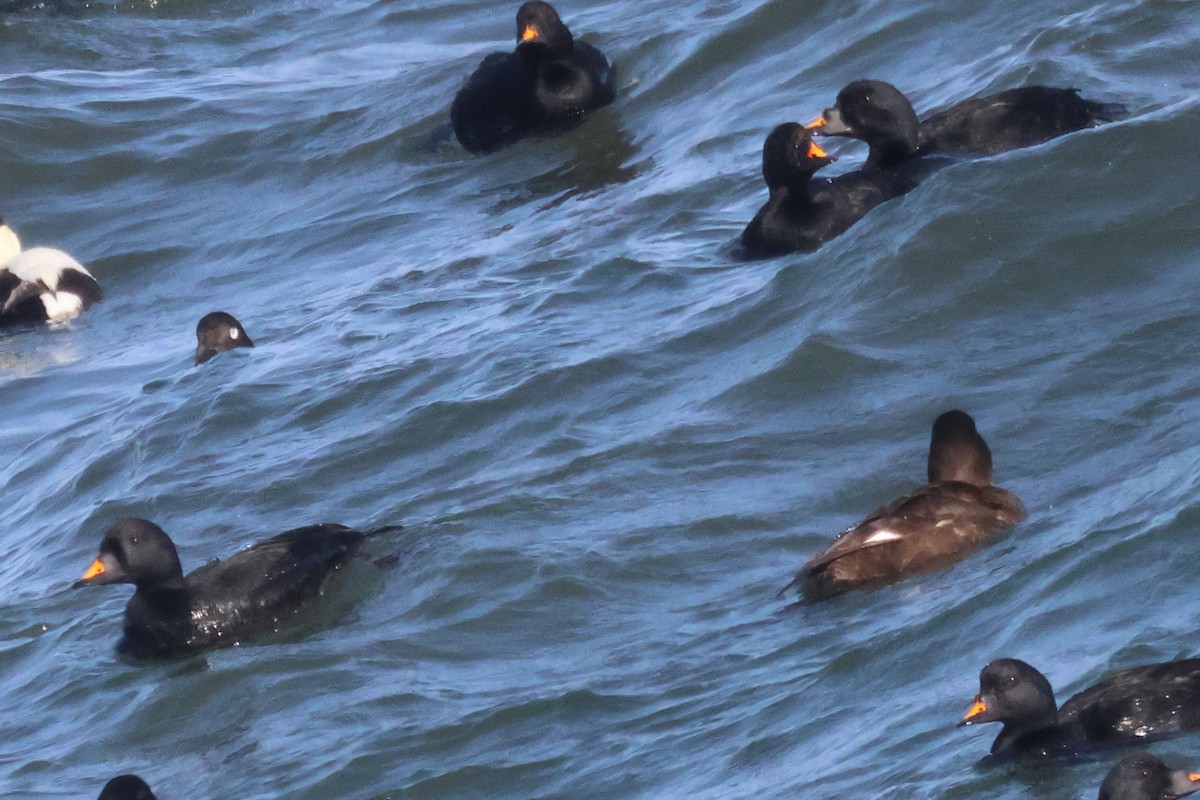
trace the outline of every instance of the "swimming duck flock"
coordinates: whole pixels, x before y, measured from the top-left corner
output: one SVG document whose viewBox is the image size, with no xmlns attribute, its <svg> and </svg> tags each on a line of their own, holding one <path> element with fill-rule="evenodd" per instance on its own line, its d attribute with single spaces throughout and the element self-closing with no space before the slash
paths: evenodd
<svg viewBox="0 0 1200 800">
<path fill-rule="evenodd" d="M 1182 798 L 1200 786 L 1200 651 L 1166 625 L 1141 624 L 1145 586 L 1187 587 L 1191 552 L 1112 539 L 1102 569 L 1084 558 L 1087 529 L 1050 541 L 1067 519 L 1123 532 L 1135 474 L 1160 487 L 1196 470 L 1167 448 L 1184 422 L 1159 435 L 1148 428 L 1164 404 L 1188 409 L 1186 382 L 1157 397 L 1144 340 L 1157 325 L 1186 342 L 1188 281 L 1146 303 L 1180 306 L 1142 327 L 1124 276 L 1089 310 L 1089 274 L 1075 266 L 1031 300 L 1016 283 L 1056 272 L 1070 247 L 1032 254 L 1015 245 L 1025 210 L 990 206 L 1010 227 L 968 237 L 950 204 L 1024 181 L 1037 192 L 1126 172 L 1142 126 L 1162 124 L 1163 105 L 1049 62 L 1019 82 L 954 80 L 937 98 L 913 71 L 848 56 L 821 84 L 756 87 L 751 120 L 723 92 L 722 57 L 704 70 L 715 101 L 671 104 L 664 87 L 697 56 L 663 47 L 667 78 L 648 80 L 675 7 L 664 7 L 615 36 L 607 8 L 528 1 L 516 8 L 480 7 L 430 34 L 451 92 L 402 138 L 422 202 L 397 216 L 420 237 L 411 244 L 380 241 L 386 192 L 354 197 L 347 230 L 364 250 L 345 253 L 330 225 L 346 196 L 319 188 L 336 138 L 374 114 L 362 88 L 381 50 L 364 40 L 353 63 L 310 53 L 304 77 L 263 74 L 264 49 L 212 84 L 284 87 L 309 75 L 349 93 L 345 108 L 301 114 L 308 139 L 281 147 L 276 130 L 231 128 L 191 153 L 214 176 L 236 164 L 272 190 L 261 198 L 163 192 L 87 231 L 47 217 L 45 193 L 66 185 L 51 157 L 0 193 L 0 345 L 9 398 L 45 381 L 80 382 L 67 403 L 51 393 L 10 406 L 8 491 L 21 532 L 9 541 L 13 605 L 36 616 L 5 624 L 14 684 L 10 793 L 148 800 L 158 797 L 777 796 L 862 793 L 879 776 L 937 775 L 912 796 L 1020 796 L 1024 780 L 1111 800 Z M 1082 380 L 1024 380 L 1096 357 L 1077 323 L 1055 369 L 1016 348 L 1061 307 L 1117 324 L 1126 370 L 1107 364 Z M 712 168 L 698 185 L 740 188 L 701 210 L 671 203 L 672 149 L 639 156 L 655 120 L 713 132 L 675 154 Z M 463 655 L 477 636 L 494 659 L 483 666 L 530 690 L 515 712 L 504 690 L 436 723 L 414 711 L 466 696 L 455 682 L 479 668 Z M 76 678 L 97 688 L 99 707 L 85 722 L 96 752 L 40 735 L 30 706 L 77 694 Z M 1080 406 L 1124 379 L 1138 387 L 1121 421 L 1161 449 L 1131 463 L 1087 423 L 1102 415 Z M 750 62 L 781 70 L 770 20 L 792 14 L 768 3 L 716 37 L 731 54 L 753 33 Z M 93 143 L 96 175 L 144 157 L 143 169 L 179 169 L 171 140 Z M 633 263 L 671 252 L 725 203 L 719 236 L 703 240 L 704 270 L 634 273 Z M 1051 645 L 1072 616 L 1149 632 L 1128 646 Z M 204 102 L 149 96 L 136 73 L 102 89 L 146 115 L 194 113 Z M 996 267 L 966 278 L 947 247 L 928 257 L 921 239 L 949 223 Z M 337 178 L 367 181 L 394 167 L 395 136 L 372 134 L 353 148 L 364 161 Z M 475 294 L 444 292 L 416 256 L 439 241 Z M 1172 230 L 1190 230 L 1195 203 L 1153 200 L 1153 183 L 1129 200 Z M 1147 489 L 1158 525 L 1191 533 L 1194 501 Z M 207 775 L 260 757 L 284 765 L 254 792 Z M 714 281 L 680 332 L 664 298 L 708 272 Z M 1063 232 L 1086 221 L 1061 198 L 1029 202 L 1045 228 Z M 70 26 L 76 17 L 18 5 L 0 30 Z M 657 753 L 670 737 L 726 756 L 659 769 Z M 10 153 L 45 145 L 11 106 L 0 120 Z M 531 371 L 510 331 L 519 328 L 565 360 Z M 168 241 L 154 218 L 177 202 L 205 218 Z M 547 264 L 577 256 L 589 265 L 543 298 L 528 288 L 556 280 Z M 535 531 L 574 526 L 569 573 Z M 1063 407 L 1077 437 L 1067 442 L 1041 429 L 1040 405 Z M 1091 497 L 1046 487 L 1082 465 L 1101 486 Z M 204 253 L 239 265 L 214 274 L 188 256 L 200 230 L 219 241 Z M 439 738 L 454 769 L 406 751 L 407 736 Z M 335 729 L 345 716 L 388 741 L 388 757 Z M 615 668 L 630 658 L 667 682 L 649 692 Z M 747 692 L 711 672 L 724 661 L 763 677 Z M 636 779 L 587 778 L 588 760 L 632 765 Z M 583 654 L 592 675 L 548 691 L 559 668 Z M 540 519 L 516 540 L 472 540 L 478 525 L 517 528 Z M 542 258 L 499 275 L 477 272 L 491 258 Z M 423 9 L 373 10 L 420 33 Z M 239 219 L 280 227 L 250 248 Z M 513 286 L 518 298 L 495 314 L 478 304 Z M 687 399 L 655 417 L 666 387 L 686 387 Z M 485 207 L 466 225 L 450 206 L 478 197 Z M 846 764 L 861 739 L 884 764 Z M 77 104 L 87 120 L 117 112 L 90 98 Z M 289 695 L 321 704 L 297 725 Z M 658 636 L 639 636 L 621 616 L 631 608 Z M 584 213 L 599 193 L 612 196 L 609 217 Z M 584 339 L 618 344 L 574 362 Z M 0 71 L 0 96 L 32 91 Z M 1152 577 L 1115 586 L 1131 561 Z M 762 347 L 806 328 L 782 356 Z M 405 270 L 375 276 L 368 252 Z M 22 663 L 38 649 L 62 674 Z M 1176 749 L 1158 758 L 1144 748 L 1177 736 Z M 132 201 L 149 193 L 135 173 L 125 190 Z M 408 755 L 406 779 L 378 777 Z M 137 253 L 111 247 L 122 235 L 140 237 Z M 910 796 L 881 778 L 875 795 Z M 894 719 L 920 718 L 895 742 Z M 736 154 L 707 144 L 740 135 Z M 473 753 L 475 727 L 495 748 Z M 554 307 L 586 295 L 584 313 Z M 851 318 L 872 343 L 847 338 Z M 990 747 L 975 728 L 997 723 Z M 596 252 L 575 253 L 581 230 Z M 1028 266 L 1006 277 L 1008 257 Z"/>
</svg>

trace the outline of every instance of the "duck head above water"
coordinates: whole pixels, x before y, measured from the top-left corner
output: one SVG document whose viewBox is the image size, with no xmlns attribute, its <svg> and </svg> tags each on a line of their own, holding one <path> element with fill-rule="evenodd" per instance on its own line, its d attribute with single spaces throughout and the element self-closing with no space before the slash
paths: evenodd
<svg viewBox="0 0 1200 800">
<path fill-rule="evenodd" d="M 175 546 L 167 534 L 155 524 L 144 519 L 128 518 L 119 521 L 108 530 L 100 544 L 99 553 L 78 583 L 86 585 L 99 585 L 123 583 L 133 584 L 139 589 L 175 588 L 184 586 L 182 569 Z"/>
<path fill-rule="evenodd" d="M 1044 675 L 1027 663 L 1017 659 L 995 659 L 982 669 L 980 675 L 980 690 L 967 713 L 959 723 L 959 727 L 998 721 L 1005 723 L 1005 730 L 1017 734 L 1052 726 L 1057 722 L 1057 706 L 1051 685 Z"/>
<path fill-rule="evenodd" d="M 98 800 L 157 800 L 147 783 L 138 776 L 130 774 L 124 774 L 111 779 L 104 787 Z"/>
<path fill-rule="evenodd" d="M 219 353 L 242 347 L 254 347 L 254 344 L 239 321 L 231 315 L 221 310 L 206 314 L 199 322 L 196 329 L 197 345 L 194 362 L 198 365 L 208 361 Z"/>
<path fill-rule="evenodd" d="M 550 4 L 539 0 L 530 0 L 520 7 L 516 15 L 518 51 L 527 57 L 536 59 L 565 57 L 572 52 L 574 45 L 573 36 L 556 11 Z"/>
<path fill-rule="evenodd" d="M 1181 770 L 1173 770 L 1158 758 L 1148 753 L 1140 752 L 1126 757 L 1111 768 L 1104 779 L 1099 792 L 1099 800 L 1173 800 L 1193 793 L 1200 789 L 1200 774 Z"/>
<path fill-rule="evenodd" d="M 870 166 L 886 166 L 899 162 L 916 154 L 919 142 L 919 120 L 910 102 L 897 88 L 886 82 L 874 80 L 856 80 L 839 91 L 835 105 L 825 110 L 822 117 L 809 124 L 808 128 L 822 135 L 854 138 L 867 142 L 871 147 L 866 164 Z"/>
<path fill-rule="evenodd" d="M 763 148 L 763 177 L 769 189 L 774 190 L 809 181 L 815 172 L 833 162 L 834 158 L 828 155 L 813 141 L 811 133 L 798 123 L 790 122 L 779 125 L 768 135 Z"/>
<path fill-rule="evenodd" d="M 982 487 L 991 485 L 993 477 L 991 451 L 983 438 L 977 431 L 975 421 L 968 413 L 958 410 L 951 410 L 940 415 L 935 421 L 932 429 L 927 471 L 929 483 L 956 481 Z"/>
</svg>

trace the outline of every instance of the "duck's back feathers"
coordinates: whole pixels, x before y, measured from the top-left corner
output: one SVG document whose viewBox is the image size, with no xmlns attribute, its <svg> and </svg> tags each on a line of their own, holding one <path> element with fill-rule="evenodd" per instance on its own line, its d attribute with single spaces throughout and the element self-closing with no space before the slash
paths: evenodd
<svg viewBox="0 0 1200 800">
<path fill-rule="evenodd" d="M 67 253 L 53 248 L 37 247 L 19 253 L 0 268 L 0 324 L 32 324 L 46 322 L 61 322 L 71 319 L 101 299 L 100 287 L 89 271 Z"/>
<path fill-rule="evenodd" d="M 1078 725 L 1088 742 L 1100 745 L 1161 738 L 1200 728 L 1200 658 L 1140 666 L 1119 672 L 1078 693 L 1065 702 L 1059 710 L 1060 725 Z"/>
<path fill-rule="evenodd" d="M 946 482 L 926 486 L 879 509 L 841 534 L 829 548 L 813 557 L 801 567 L 806 595 L 813 598 L 829 597 L 850 589 L 887 584 L 908 576 L 936 570 L 957 562 L 970 553 L 990 543 L 1025 517 L 1025 510 L 1019 499 L 1009 491 L 995 486 L 982 487 L 960 482 Z"/>
<path fill-rule="evenodd" d="M 1040 86 L 1027 86 L 1003 91 L 992 95 L 964 100 L 921 121 L 919 132 L 919 149 L 921 153 L 951 152 L 989 155 L 1035 145 L 1064 134 L 1116 120 L 1125 114 L 1125 110 L 1121 105 L 1101 103 L 1081 98 L 1077 90 Z"/>
<path fill-rule="evenodd" d="M 341 525 L 325 523 L 288 531 L 252 546 L 225 559 L 214 561 L 186 575 L 184 590 L 141 588 L 127 604 L 123 641 L 117 647 L 122 652 L 139 658 L 172 656 L 235 644 L 246 638 L 275 630 L 281 622 L 292 616 L 303 603 L 319 595 L 332 574 L 351 558 L 366 534 Z"/>
</svg>

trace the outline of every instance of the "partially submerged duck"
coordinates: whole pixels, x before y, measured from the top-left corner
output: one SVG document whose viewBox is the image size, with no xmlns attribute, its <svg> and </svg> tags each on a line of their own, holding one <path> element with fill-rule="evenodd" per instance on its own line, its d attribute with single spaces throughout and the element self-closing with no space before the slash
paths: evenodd
<svg viewBox="0 0 1200 800">
<path fill-rule="evenodd" d="M 808 599 L 824 599 L 853 589 L 876 587 L 954 564 L 998 537 L 1025 517 L 1025 508 L 1014 494 L 993 484 L 991 452 L 969 414 L 959 410 L 946 411 L 935 420 L 932 430 L 927 469 L 928 483 L 912 493 L 876 510 L 841 534 L 829 547 L 806 561 L 789 587 L 799 585 Z"/>
<path fill-rule="evenodd" d="M 1072 696 L 1059 708 L 1049 681 L 1037 669 L 1018 659 L 1003 658 L 992 661 L 979 674 L 980 691 L 958 726 L 997 722 L 1004 726 L 990 748 L 993 756 L 1069 756 L 1098 748 L 1145 743 L 1200 729 L 1200 658 L 1139 666 L 1114 673 L 1098 683 Z"/>
</svg>

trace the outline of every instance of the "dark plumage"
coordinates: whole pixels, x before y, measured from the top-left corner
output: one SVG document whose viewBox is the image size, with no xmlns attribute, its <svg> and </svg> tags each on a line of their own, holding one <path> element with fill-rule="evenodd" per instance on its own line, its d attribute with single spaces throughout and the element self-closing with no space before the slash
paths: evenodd
<svg viewBox="0 0 1200 800">
<path fill-rule="evenodd" d="M 747 253 L 754 257 L 765 257 L 799 251 L 810 252 L 842 233 L 874 207 L 911 189 L 914 184 L 886 171 L 867 169 L 850 172 L 829 180 L 815 179 L 814 173 L 834 160 L 813 143 L 810 133 L 797 123 L 785 123 L 778 126 L 768 135 L 763 148 L 763 176 L 769 191 L 769 198 L 742 233 L 741 242 Z"/>
<path fill-rule="evenodd" d="M 223 560 L 211 562 L 184 576 L 173 542 L 163 530 L 148 520 L 132 518 L 119 521 L 104 535 L 97 558 L 82 577 L 80 584 L 134 583 L 136 590 L 125 609 L 124 634 L 117 650 L 137 658 L 170 657 L 235 644 L 248 637 L 274 630 L 281 620 L 292 615 L 305 602 L 320 594 L 331 574 L 348 561 L 368 534 L 328 522 L 291 530 L 254 545 Z"/>
<path fill-rule="evenodd" d="M 927 473 L 929 482 L 911 494 L 882 507 L 842 533 L 830 547 L 806 561 L 790 586 L 800 584 L 809 599 L 827 598 L 851 589 L 878 586 L 956 563 L 1023 519 L 1026 511 L 1017 496 L 992 484 L 991 452 L 968 413 L 952 409 L 937 417 L 932 428 Z"/>
<path fill-rule="evenodd" d="M 196 331 L 197 343 L 194 362 L 198 365 L 204 363 L 219 353 L 240 347 L 253 347 L 254 343 L 246 333 L 240 322 L 230 314 L 220 311 L 207 313 L 199 322 Z"/>
<path fill-rule="evenodd" d="M 73 258 L 61 250 L 42 247 L 23 250 L 15 233 L 0 219 L 0 326 L 66 322 L 101 299 L 100 287 L 91 274 Z"/>
<path fill-rule="evenodd" d="M 150 788 L 140 777 L 130 774 L 125 774 L 112 779 L 106 784 L 97 800 L 158 800 Z"/>
<path fill-rule="evenodd" d="M 1125 112 L 1119 105 L 1099 103 L 1081 98 L 1076 90 L 1038 86 L 1022 87 L 960 102 L 919 122 L 910 102 L 896 87 L 880 80 L 857 80 L 840 90 L 835 104 L 809 127 L 822 135 L 845 136 L 865 141 L 871 146 L 866 164 L 892 170 L 913 157 L 940 153 L 989 155 L 1038 144 L 1066 133 L 1112 121 Z"/>
<path fill-rule="evenodd" d="M 1139 752 L 1126 757 L 1111 768 L 1104 779 L 1099 792 L 1099 800 L 1171 800 L 1191 794 L 1200 788 L 1200 775 L 1183 770 L 1172 770 L 1162 761 L 1149 753 Z"/>
<path fill-rule="evenodd" d="M 450 111 L 451 119 L 457 138 L 466 149 L 475 152 L 490 151 L 525 136 L 581 119 L 585 113 L 611 103 L 615 97 L 615 77 L 609 61 L 600 50 L 585 42 L 575 40 L 552 6 L 539 0 L 531 0 L 520 7 L 517 14 L 517 46 L 515 52 L 489 54 L 466 81 L 454 99 Z"/>
<path fill-rule="evenodd" d="M 980 690 L 959 726 L 999 721 L 1005 725 L 990 748 L 993 755 L 1018 756 L 1067 756 L 1102 747 L 1137 744 L 1173 736 L 1186 731 L 1200 729 L 1200 658 L 1134 667 L 1113 674 L 1057 707 L 1050 683 L 1038 670 L 1018 659 L 997 659 L 984 667 L 980 674 Z"/>
</svg>

